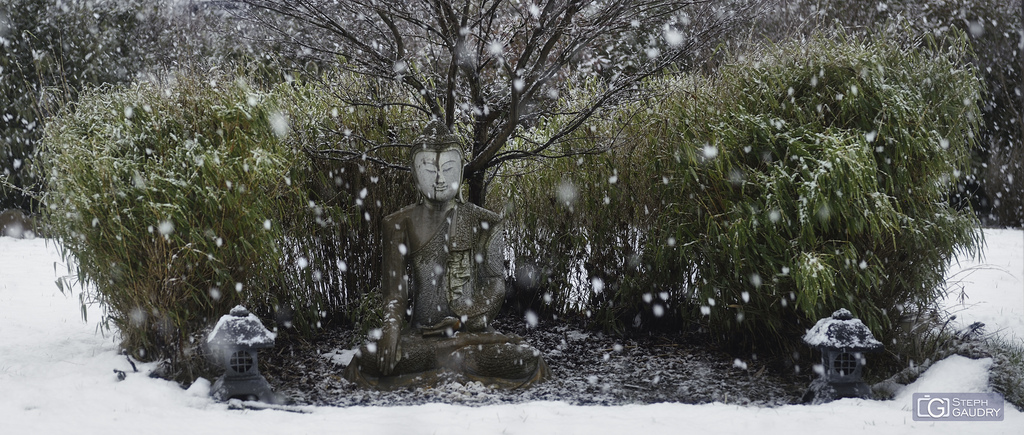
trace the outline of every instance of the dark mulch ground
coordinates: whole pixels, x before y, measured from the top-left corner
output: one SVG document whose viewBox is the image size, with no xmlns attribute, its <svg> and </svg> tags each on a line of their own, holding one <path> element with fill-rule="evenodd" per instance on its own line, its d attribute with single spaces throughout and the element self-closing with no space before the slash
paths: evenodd
<svg viewBox="0 0 1024 435">
<path fill-rule="evenodd" d="M 352 330 L 334 330 L 324 334 L 314 342 L 279 345 L 270 352 L 261 353 L 261 370 L 275 389 L 297 405 L 340 406 L 398 406 L 431 403 L 450 403 L 476 406 L 537 401 L 559 401 L 579 405 L 616 405 L 667 402 L 694 403 L 722 402 L 758 406 L 775 406 L 799 402 L 810 380 L 805 376 L 780 374 L 757 361 L 742 361 L 677 337 L 653 335 L 622 339 L 595 332 L 587 332 L 552 323 L 529 328 L 520 319 L 502 318 L 494 325 L 499 331 L 518 334 L 543 353 L 554 379 L 527 389 L 513 390 L 490 389 L 476 382 L 464 383 L 453 380 L 432 388 L 383 392 L 359 388 L 342 378 L 341 354 L 358 342 Z"/>
</svg>

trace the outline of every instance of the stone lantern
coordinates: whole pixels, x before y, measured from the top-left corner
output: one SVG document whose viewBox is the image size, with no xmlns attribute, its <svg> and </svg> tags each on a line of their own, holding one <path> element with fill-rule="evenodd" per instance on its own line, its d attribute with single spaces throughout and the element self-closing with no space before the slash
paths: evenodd
<svg viewBox="0 0 1024 435">
<path fill-rule="evenodd" d="M 822 355 L 822 370 L 818 379 L 814 380 L 804 397 L 804 402 L 822 403 L 844 397 L 871 398 L 871 391 L 867 384 L 862 381 L 862 370 L 865 362 L 864 353 L 880 351 L 883 347 L 882 343 L 875 339 L 872 333 L 861 320 L 854 318 L 851 312 L 844 308 L 834 312 L 831 317 L 820 320 L 802 337 L 807 344 L 818 349 Z"/>
<path fill-rule="evenodd" d="M 276 334 L 268 330 L 255 315 L 251 314 L 245 307 L 238 305 L 231 310 L 229 315 L 222 316 L 207 339 L 212 361 L 225 369 L 225 373 L 217 379 L 209 394 L 217 400 L 225 401 L 230 399 L 255 400 L 271 403 L 279 403 L 279 399 L 273 392 L 265 378 L 259 373 L 257 349 L 273 347 Z"/>
</svg>

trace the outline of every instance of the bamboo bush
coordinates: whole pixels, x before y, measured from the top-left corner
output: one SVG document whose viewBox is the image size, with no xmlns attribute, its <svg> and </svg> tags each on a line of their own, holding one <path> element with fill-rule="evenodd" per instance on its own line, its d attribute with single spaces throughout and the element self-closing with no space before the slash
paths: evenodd
<svg viewBox="0 0 1024 435">
<path fill-rule="evenodd" d="M 294 132 L 292 143 L 311 158 L 303 172 L 311 174 L 307 186 L 312 203 L 320 210 L 328 210 L 347 218 L 339 221 L 317 221 L 316 235 L 318 242 L 310 251 L 320 264 L 334 265 L 333 273 L 324 275 L 323 285 L 340 296 L 334 315 L 364 332 L 378 326 L 383 319 L 383 305 L 380 301 L 382 242 L 380 231 L 383 218 L 415 200 L 416 195 L 409 172 L 372 161 L 361 151 L 367 141 L 393 144 L 389 148 L 375 155 L 393 162 L 404 162 L 407 150 L 402 144 L 408 144 L 420 134 L 423 119 L 415 111 L 399 106 L 379 106 L 372 104 L 372 98 L 400 99 L 390 94 L 399 90 L 381 83 L 338 72 L 329 72 L 318 79 L 309 81 L 292 93 L 290 106 L 302 113 L 293 120 Z"/>
<path fill-rule="evenodd" d="M 492 209 L 505 209 L 513 299 L 526 309 L 623 332 L 631 328 L 703 329 L 730 344 L 778 348 L 793 344 L 810 324 L 839 307 L 849 308 L 885 340 L 898 316 L 937 299 L 945 265 L 955 253 L 976 254 L 980 239 L 970 212 L 950 209 L 945 196 L 965 166 L 977 127 L 979 84 L 962 39 L 906 47 L 890 41 L 815 38 L 739 58 L 711 76 L 690 75 L 658 79 L 646 84 L 657 98 L 598 116 L 568 139 L 614 143 L 608 152 L 546 161 L 524 161 L 508 164 L 492 186 Z M 44 197 L 52 231 L 78 263 L 85 302 L 104 306 L 103 323 L 120 333 L 125 349 L 142 359 L 170 359 L 177 378 L 195 377 L 201 332 L 236 303 L 246 304 L 278 330 L 312 334 L 327 321 L 342 319 L 367 329 L 379 320 L 380 220 L 415 199 L 408 174 L 358 153 L 365 139 L 390 144 L 388 160 L 401 161 L 405 144 L 418 134 L 422 116 L 399 106 L 375 107 L 373 96 L 398 91 L 342 73 L 326 73 L 319 81 L 292 82 L 265 89 L 227 74 L 186 74 L 166 88 L 150 84 L 92 89 L 48 124 L 42 145 L 48 194 Z M 540 120 L 532 135 L 557 130 L 558 118 Z M 585 82 L 561 98 L 588 90 Z"/>
<path fill-rule="evenodd" d="M 399 184 L 359 159 L 343 162 L 311 158 L 317 149 L 332 147 L 344 139 L 346 130 L 355 129 L 364 135 L 386 134 L 395 129 L 380 120 L 401 120 L 401 112 L 388 116 L 344 103 L 344 88 L 353 84 L 342 74 L 322 82 L 288 83 L 263 90 L 231 74 L 215 73 L 179 75 L 174 85 L 163 87 L 147 83 L 115 88 L 102 86 L 83 93 L 81 100 L 52 120 L 45 133 L 40 161 L 47 162 L 47 215 L 53 232 L 67 255 L 76 259 L 84 304 L 97 303 L 103 307 L 102 325 L 119 333 L 124 349 L 142 360 L 169 360 L 170 376 L 187 382 L 202 374 L 201 346 L 204 330 L 236 304 L 244 304 L 275 329 L 309 336 L 330 319 L 355 320 L 372 311 L 362 300 L 381 280 L 373 274 L 378 251 L 375 222 L 404 198 L 388 190 Z"/>
<path fill-rule="evenodd" d="M 293 180 L 292 168 L 301 156 L 282 144 L 287 133 L 283 115 L 268 96 L 248 89 L 242 83 L 186 80 L 169 89 L 141 83 L 124 89 L 98 88 L 84 94 L 74 109 L 56 118 L 46 131 L 42 153 L 46 155 L 49 192 L 46 198 L 52 229 L 67 254 L 76 258 L 86 301 L 103 306 L 103 326 L 116 328 L 127 351 L 143 360 L 171 359 L 173 366 L 184 366 L 197 352 L 201 329 L 240 302 L 265 315 L 273 308 L 292 303 L 287 272 L 296 265 L 288 263 L 282 244 L 288 212 L 303 209 L 305 195 Z M 310 301 L 296 294 L 301 304 L 320 305 L 314 294 Z M 300 324 L 316 319 L 299 315 Z"/>
<path fill-rule="evenodd" d="M 624 277 L 643 272 L 641 261 L 642 248 L 650 236 L 654 213 L 662 207 L 650 188 L 659 177 L 645 160 L 644 152 L 627 138 L 623 126 L 649 115 L 650 109 L 624 105 L 617 113 L 602 116 L 603 121 L 592 127 L 576 131 L 568 141 L 602 141 L 619 144 L 600 155 L 584 155 L 554 160 L 533 161 L 521 168 L 509 169 L 497 184 L 495 198 L 504 198 L 505 204 L 493 204 L 492 209 L 505 209 L 510 253 L 510 297 L 513 308 L 519 311 L 529 310 L 543 316 L 603 325 L 622 333 L 622 322 L 606 317 L 613 313 L 614 297 Z M 545 129 L 539 128 L 536 134 L 543 135 Z"/>
<path fill-rule="evenodd" d="M 559 258 L 546 290 L 555 312 L 583 310 L 604 327 L 619 330 L 661 324 L 684 330 L 702 329 L 731 345 L 778 350 L 796 344 L 805 329 L 837 308 L 847 307 L 882 338 L 890 339 L 897 317 L 940 298 L 946 264 L 956 254 L 977 255 L 981 239 L 971 212 L 950 208 L 946 197 L 966 166 L 980 120 L 977 103 L 981 90 L 975 69 L 966 60 L 970 50 L 961 36 L 944 42 L 918 41 L 911 50 L 889 39 L 817 38 L 768 48 L 733 61 L 711 76 L 684 75 L 653 82 L 651 94 L 665 96 L 625 124 L 625 143 L 614 153 L 581 159 L 573 170 L 564 161 L 516 181 L 515 216 L 524 240 L 543 241 L 516 248 L 516 258 Z M 573 208 L 561 206 L 557 187 L 563 181 L 575 186 Z"/>
</svg>

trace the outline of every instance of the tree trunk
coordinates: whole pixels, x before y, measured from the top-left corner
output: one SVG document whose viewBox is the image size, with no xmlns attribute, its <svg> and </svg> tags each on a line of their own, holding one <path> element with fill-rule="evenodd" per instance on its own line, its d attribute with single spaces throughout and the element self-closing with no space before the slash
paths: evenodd
<svg viewBox="0 0 1024 435">
<path fill-rule="evenodd" d="M 485 171 L 477 171 L 472 173 L 466 174 L 465 179 L 469 187 L 469 196 L 468 201 L 483 208 L 486 198 Z"/>
</svg>

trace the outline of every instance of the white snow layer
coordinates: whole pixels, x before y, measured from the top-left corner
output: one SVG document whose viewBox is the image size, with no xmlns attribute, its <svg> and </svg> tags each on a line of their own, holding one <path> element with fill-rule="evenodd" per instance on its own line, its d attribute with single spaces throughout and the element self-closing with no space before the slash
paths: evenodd
<svg viewBox="0 0 1024 435">
<path fill-rule="evenodd" d="M 231 310 L 230 314 L 221 316 L 217 323 L 206 339 L 211 346 L 243 346 L 259 348 L 272 347 L 276 338 L 276 333 L 271 332 L 265 327 L 257 316 L 251 313 L 244 307 L 238 304 Z M 235 312 L 241 314 L 236 317 Z"/>
<path fill-rule="evenodd" d="M 803 336 L 804 342 L 813 347 L 827 347 L 838 349 L 865 350 L 869 349 L 873 350 L 882 348 L 882 343 L 875 339 L 871 332 L 860 319 L 850 317 L 851 313 L 845 309 L 835 311 L 832 316 L 821 319 Z"/>
<path fill-rule="evenodd" d="M 953 262 L 947 276 L 949 293 L 945 301 L 946 309 L 957 316 L 956 322 L 961 328 L 978 321 L 984 323 L 986 332 L 996 333 L 1009 342 L 1024 346 L 1024 231 L 988 229 L 984 231 L 986 247 L 983 260 Z"/>
<path fill-rule="evenodd" d="M 201 380 L 185 391 L 171 382 L 146 377 L 153 364 L 140 364 L 141 373 L 132 373 L 126 358 L 117 354 L 116 338 L 98 333 L 99 310 L 91 307 L 87 323 L 81 320 L 77 288 L 74 295 L 62 295 L 53 281 L 68 272 L 51 241 L 0 238 L 0 425 L 2 434 L 77 434 L 286 433 L 290 434 L 349 433 L 419 434 L 423 433 L 508 434 L 737 433 L 798 434 L 806 433 L 937 434 L 1020 434 L 1024 424 L 1024 415 L 1008 404 L 1003 422 L 917 422 L 912 419 L 910 397 L 913 392 L 987 392 L 990 359 L 974 360 L 956 356 L 937 363 L 892 401 L 845 399 L 818 406 L 797 405 L 774 408 L 745 407 L 724 403 L 702 405 L 664 404 L 615 406 L 572 406 L 555 401 L 478 407 L 438 404 L 404 407 L 301 408 L 256 410 L 236 410 L 208 398 L 209 382 Z M 950 279 L 959 281 L 969 298 L 964 306 L 949 298 L 962 322 L 984 321 L 990 331 L 1001 331 L 1009 337 L 1024 337 L 1024 283 L 1024 232 L 1013 230 L 986 230 L 987 256 L 983 261 L 960 264 Z M 118 381 L 113 369 L 129 372 L 126 380 Z M 956 274 L 972 267 L 974 272 Z"/>
</svg>

